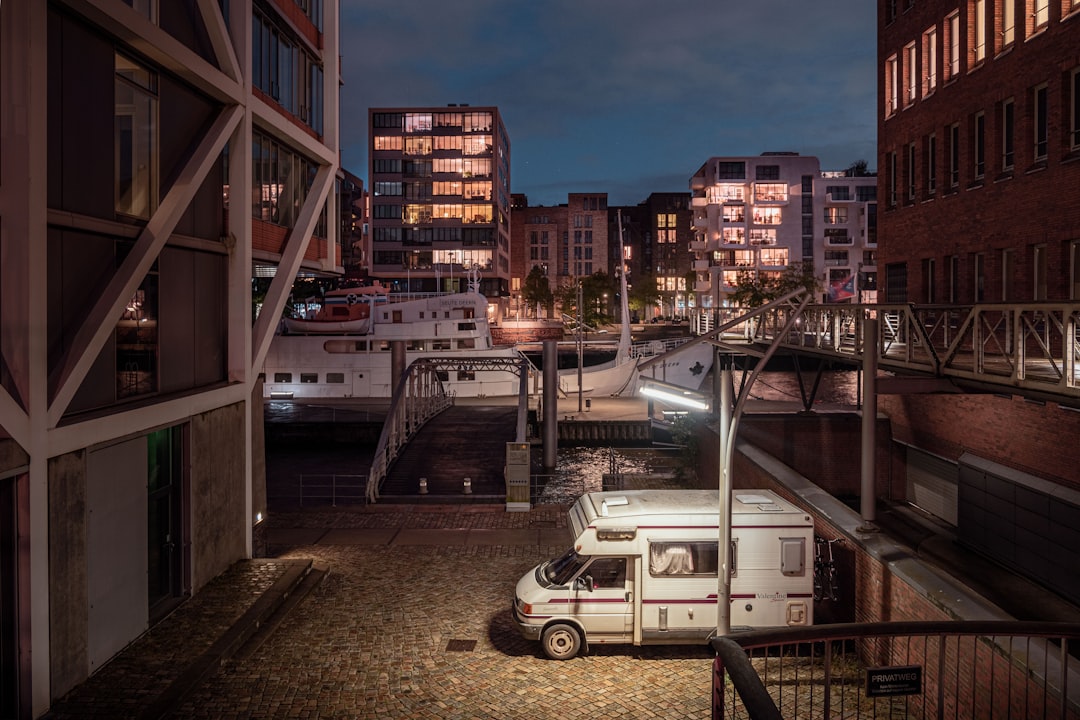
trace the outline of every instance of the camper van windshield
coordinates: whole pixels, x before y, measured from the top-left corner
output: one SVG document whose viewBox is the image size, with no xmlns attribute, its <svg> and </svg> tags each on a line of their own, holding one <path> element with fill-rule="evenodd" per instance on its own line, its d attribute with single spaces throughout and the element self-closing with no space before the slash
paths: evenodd
<svg viewBox="0 0 1080 720">
<path fill-rule="evenodd" d="M 568 585 L 570 581 L 581 569 L 590 557 L 579 555 L 575 550 L 571 549 L 562 556 L 551 561 L 542 569 L 544 577 L 550 584 L 562 586 Z"/>
</svg>

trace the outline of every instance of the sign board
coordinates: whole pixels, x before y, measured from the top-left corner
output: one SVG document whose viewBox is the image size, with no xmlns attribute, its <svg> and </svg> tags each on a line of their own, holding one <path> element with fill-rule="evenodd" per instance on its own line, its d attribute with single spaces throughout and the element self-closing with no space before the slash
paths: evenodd
<svg viewBox="0 0 1080 720">
<path fill-rule="evenodd" d="M 922 694 L 922 666 L 916 665 L 910 666 L 897 666 L 870 668 L 866 669 L 866 697 L 877 697 Z"/>
</svg>

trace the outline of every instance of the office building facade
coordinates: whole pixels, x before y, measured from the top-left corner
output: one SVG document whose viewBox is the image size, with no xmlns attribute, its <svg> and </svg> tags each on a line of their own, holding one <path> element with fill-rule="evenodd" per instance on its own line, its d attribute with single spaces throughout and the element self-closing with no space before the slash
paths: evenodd
<svg viewBox="0 0 1080 720">
<path fill-rule="evenodd" d="M 417 292 L 449 292 L 464 290 L 469 272 L 479 272 L 482 292 L 492 303 L 493 313 L 504 313 L 510 286 L 510 142 L 497 107 L 450 106 L 415 108 L 373 108 L 369 110 L 369 188 L 371 203 L 371 276 L 398 290 Z"/>
</svg>

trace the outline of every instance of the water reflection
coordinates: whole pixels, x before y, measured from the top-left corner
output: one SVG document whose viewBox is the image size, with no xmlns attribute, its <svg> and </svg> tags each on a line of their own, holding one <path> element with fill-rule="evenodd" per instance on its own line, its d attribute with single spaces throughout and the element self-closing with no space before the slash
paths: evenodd
<svg viewBox="0 0 1080 720">
<path fill-rule="evenodd" d="M 559 447 L 555 469 L 546 473 L 541 469 L 534 470 L 532 503 L 537 504 L 571 504 L 584 493 L 604 490 L 604 476 L 623 475 L 629 486 L 660 488 L 678 486 L 678 477 L 683 454 L 680 448 L 655 447 L 641 448 L 579 447 Z"/>
</svg>

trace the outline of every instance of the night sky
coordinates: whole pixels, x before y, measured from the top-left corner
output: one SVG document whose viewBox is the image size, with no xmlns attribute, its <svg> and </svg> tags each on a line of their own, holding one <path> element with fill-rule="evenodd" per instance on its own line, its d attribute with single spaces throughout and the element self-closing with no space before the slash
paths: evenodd
<svg viewBox="0 0 1080 720">
<path fill-rule="evenodd" d="M 876 3 L 871 0 L 661 0 L 341 0 L 343 167 L 367 181 L 367 111 L 369 107 L 445 106 L 449 103 L 498 106 L 510 137 L 512 192 L 527 194 L 531 206 L 564 203 L 569 192 L 608 192 L 611 205 L 636 205 L 653 192 L 688 191 L 688 178 L 712 155 L 757 155 L 766 151 L 792 151 L 821 158 L 822 170 L 841 170 L 862 159 L 875 169 Z"/>
</svg>

